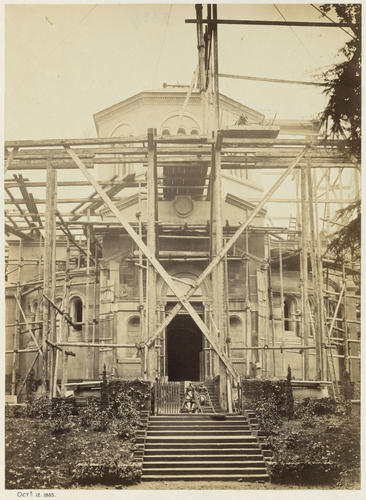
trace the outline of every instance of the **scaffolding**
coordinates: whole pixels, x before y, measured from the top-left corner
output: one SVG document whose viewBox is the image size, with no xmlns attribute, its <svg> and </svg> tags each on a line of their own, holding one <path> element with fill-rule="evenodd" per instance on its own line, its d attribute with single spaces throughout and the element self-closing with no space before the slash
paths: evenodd
<svg viewBox="0 0 366 500">
<path fill-rule="evenodd" d="M 302 359 L 302 380 L 309 380 L 309 359 L 315 357 L 317 381 L 330 381 L 335 396 L 339 395 L 339 382 L 342 376 L 334 361 L 341 358 L 344 368 L 354 381 L 359 375 L 360 317 L 355 313 L 360 297 L 354 284 L 359 278 L 359 262 L 346 262 L 341 266 L 325 255 L 321 232 L 329 235 L 332 224 L 330 206 L 339 206 L 359 199 L 360 167 L 355 160 L 344 155 L 344 140 L 326 140 L 316 131 L 304 138 L 283 138 L 277 126 L 243 125 L 220 130 L 219 117 L 217 7 L 208 5 L 206 21 L 202 19 L 202 6 L 197 6 L 198 67 L 197 80 L 201 96 L 204 134 L 192 136 L 164 136 L 149 128 L 144 136 L 72 139 L 5 141 L 5 233 L 18 238 L 18 260 L 6 262 L 6 293 L 15 303 L 15 318 L 5 327 L 12 330 L 12 345 L 5 353 L 11 357 L 11 394 L 20 396 L 33 367 L 40 359 L 40 374 L 43 391 L 49 390 L 50 398 L 66 394 L 68 379 L 68 359 L 81 347 L 90 361 L 87 379 L 98 379 L 99 354 L 110 351 L 115 360 L 118 348 L 134 349 L 142 355 L 141 377 L 160 377 L 164 371 L 163 332 L 182 308 L 189 314 L 204 336 L 206 353 L 227 377 L 228 401 L 233 381 L 239 381 L 240 376 L 232 359 L 236 349 L 242 349 L 246 358 L 246 376 L 250 377 L 249 360 L 260 363 L 265 377 L 285 376 L 285 352 L 296 352 Z M 242 261 L 246 287 L 245 306 L 248 320 L 246 331 L 250 331 L 250 263 L 257 258 L 249 253 L 248 234 L 258 231 L 266 235 L 266 257 L 261 261 L 268 285 L 268 307 L 261 308 L 261 337 L 257 345 L 230 348 L 227 263 L 236 260 Z M 124 257 L 137 268 L 141 344 L 119 343 L 108 332 L 113 331 L 115 286 L 103 274 L 105 263 L 101 249 L 101 234 L 115 229 L 130 237 L 132 246 Z M 262 198 L 249 200 L 255 206 L 244 222 L 234 226 L 224 225 L 222 209 L 222 174 L 240 169 L 270 173 L 276 179 Z M 207 224 L 179 225 L 159 218 L 159 201 L 187 194 L 210 202 L 210 219 Z M 284 317 L 284 262 L 292 257 L 299 260 L 301 310 L 290 317 Z M 184 294 L 177 279 L 168 273 L 162 263 L 171 259 L 203 262 L 207 267 Z M 297 210 L 288 227 L 256 227 L 256 218 L 269 203 L 292 203 Z M 159 240 L 173 236 L 183 238 L 204 238 L 209 241 L 209 251 L 165 252 L 159 248 Z M 199 287 L 211 275 L 215 293 L 213 297 L 213 310 L 202 319 L 190 300 Z M 98 182 L 94 172 L 106 165 L 142 167 L 147 175 L 131 173 Z M 85 287 L 85 317 L 81 326 L 68 308 L 74 284 Z M 156 286 L 158 276 L 174 294 L 176 303 L 167 314 L 159 308 Z M 130 188 L 136 193 L 138 210 L 134 221 L 127 220 L 121 208 L 130 200 L 119 195 Z M 281 316 L 276 318 L 273 291 L 273 265 L 279 265 Z M 22 307 L 22 298 L 31 293 L 39 295 L 33 321 Z M 276 191 L 289 179 L 296 183 L 295 198 L 274 198 Z M 33 356 L 17 391 L 16 371 L 20 356 Z M 285 341 L 285 324 L 290 321 L 296 324 L 299 342 L 292 346 Z M 355 189 L 354 198 L 342 196 L 349 187 L 343 183 L 346 172 L 353 172 Z M 69 341 L 70 327 L 83 329 L 83 341 Z M 26 244 L 38 248 L 38 257 L 23 257 Z M 242 236 L 246 241 L 246 250 L 238 255 L 235 245 Z M 29 346 L 21 347 L 21 337 L 26 332 L 32 337 Z M 66 247 L 64 259 L 58 259 L 57 249 L 60 244 Z M 62 289 L 62 303 L 56 303 L 56 291 Z M 281 368 L 277 374 L 276 353 L 281 357 Z M 339 291 L 330 288 L 330 280 L 340 285 Z M 143 201 L 148 217 L 142 217 Z M 279 323 L 281 339 L 275 338 Z M 157 352 L 156 361 L 152 361 L 151 352 Z M 30 265 L 34 275 L 24 272 Z M 75 180 L 69 180 L 71 170 Z"/>
</svg>

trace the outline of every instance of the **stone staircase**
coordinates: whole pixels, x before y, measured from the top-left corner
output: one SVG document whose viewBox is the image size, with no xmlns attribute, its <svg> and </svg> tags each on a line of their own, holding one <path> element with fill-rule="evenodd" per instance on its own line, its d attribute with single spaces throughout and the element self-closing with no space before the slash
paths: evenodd
<svg viewBox="0 0 366 500">
<path fill-rule="evenodd" d="M 252 434 L 246 417 L 241 415 L 215 414 L 200 414 L 165 415 L 150 416 L 145 441 L 142 466 L 142 481 L 167 480 L 224 480 L 265 481 L 269 480 L 263 454 L 260 447 L 256 436 Z"/>
</svg>

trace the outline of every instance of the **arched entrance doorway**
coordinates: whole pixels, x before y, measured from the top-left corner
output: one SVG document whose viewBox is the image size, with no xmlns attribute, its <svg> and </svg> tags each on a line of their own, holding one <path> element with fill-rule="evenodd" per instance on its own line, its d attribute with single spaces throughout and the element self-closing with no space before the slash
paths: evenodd
<svg viewBox="0 0 366 500">
<path fill-rule="evenodd" d="M 180 381 L 185 380 L 196 381 L 200 380 L 200 368 L 202 360 L 202 351 L 203 347 L 202 334 L 200 330 L 194 321 L 189 315 L 183 314 L 178 314 L 170 323 L 167 329 L 166 336 L 167 368 L 168 381 Z"/>
</svg>

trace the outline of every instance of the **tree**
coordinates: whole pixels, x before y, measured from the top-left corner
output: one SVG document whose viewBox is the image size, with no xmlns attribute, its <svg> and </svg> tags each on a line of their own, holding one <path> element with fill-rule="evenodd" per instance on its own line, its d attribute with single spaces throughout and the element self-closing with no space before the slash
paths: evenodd
<svg viewBox="0 0 366 500">
<path fill-rule="evenodd" d="M 337 220 L 339 221 L 346 217 L 351 219 L 349 223 L 343 226 L 340 230 L 336 232 L 332 240 L 328 246 L 328 251 L 334 256 L 336 263 L 346 259 L 353 261 L 360 259 L 361 255 L 361 214 L 360 210 L 361 206 L 360 201 L 357 201 L 337 211 Z"/>
<path fill-rule="evenodd" d="M 336 64 L 322 75 L 326 83 L 324 93 L 330 98 L 320 118 L 327 131 L 333 136 L 345 139 L 345 153 L 359 160 L 361 151 L 361 4 L 328 4 L 319 6 L 324 15 L 328 13 L 336 14 L 338 21 L 353 25 L 346 30 L 349 34 L 349 39 L 340 51 L 344 60 Z M 343 220 L 347 217 L 350 222 L 337 231 L 327 249 L 339 260 L 346 258 L 353 260 L 360 258 L 361 238 L 361 217 L 360 202 L 358 201 L 338 211 L 336 220 Z"/>
<path fill-rule="evenodd" d="M 332 136 L 344 138 L 349 153 L 359 158 L 361 149 L 361 4 L 328 4 L 319 6 L 324 15 L 328 13 L 336 14 L 340 22 L 348 23 L 353 26 L 347 29 L 350 38 L 339 52 L 345 57 L 343 61 L 333 66 L 322 75 L 326 84 L 323 92 L 330 98 L 321 116 L 321 122 Z"/>
</svg>

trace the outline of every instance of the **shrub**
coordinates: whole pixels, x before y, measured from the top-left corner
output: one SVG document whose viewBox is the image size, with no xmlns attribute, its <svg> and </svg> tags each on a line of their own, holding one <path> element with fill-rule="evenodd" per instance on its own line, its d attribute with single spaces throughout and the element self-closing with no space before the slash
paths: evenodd
<svg viewBox="0 0 366 500">
<path fill-rule="evenodd" d="M 72 413 L 72 408 L 68 402 L 62 399 L 53 399 L 52 402 L 52 406 L 50 418 L 51 420 L 50 427 L 53 434 L 59 434 L 70 430 L 71 424 L 70 418 Z"/>
<path fill-rule="evenodd" d="M 138 464 L 121 462 L 118 460 L 109 459 L 96 463 L 89 462 L 77 464 L 73 472 L 73 480 L 80 484 L 93 484 L 97 483 L 108 484 L 134 484 L 140 481 L 141 475 L 141 468 Z"/>
<path fill-rule="evenodd" d="M 121 419 L 113 419 L 110 424 L 109 427 L 112 433 L 116 435 L 120 439 L 134 439 L 136 432 L 136 426 L 126 418 Z"/>
<path fill-rule="evenodd" d="M 46 394 L 34 399 L 27 404 L 27 414 L 30 418 L 49 419 L 51 415 L 52 408 L 52 404 L 47 394 Z"/>
<path fill-rule="evenodd" d="M 24 405 L 6 405 L 5 408 L 5 416 L 8 418 L 23 418 L 27 416 L 27 407 Z"/>
<path fill-rule="evenodd" d="M 110 418 L 108 410 L 102 409 L 100 402 L 97 398 L 93 397 L 89 397 L 87 401 L 87 406 L 79 410 L 79 419 L 81 427 L 89 427 L 95 431 L 106 431 Z"/>
</svg>

